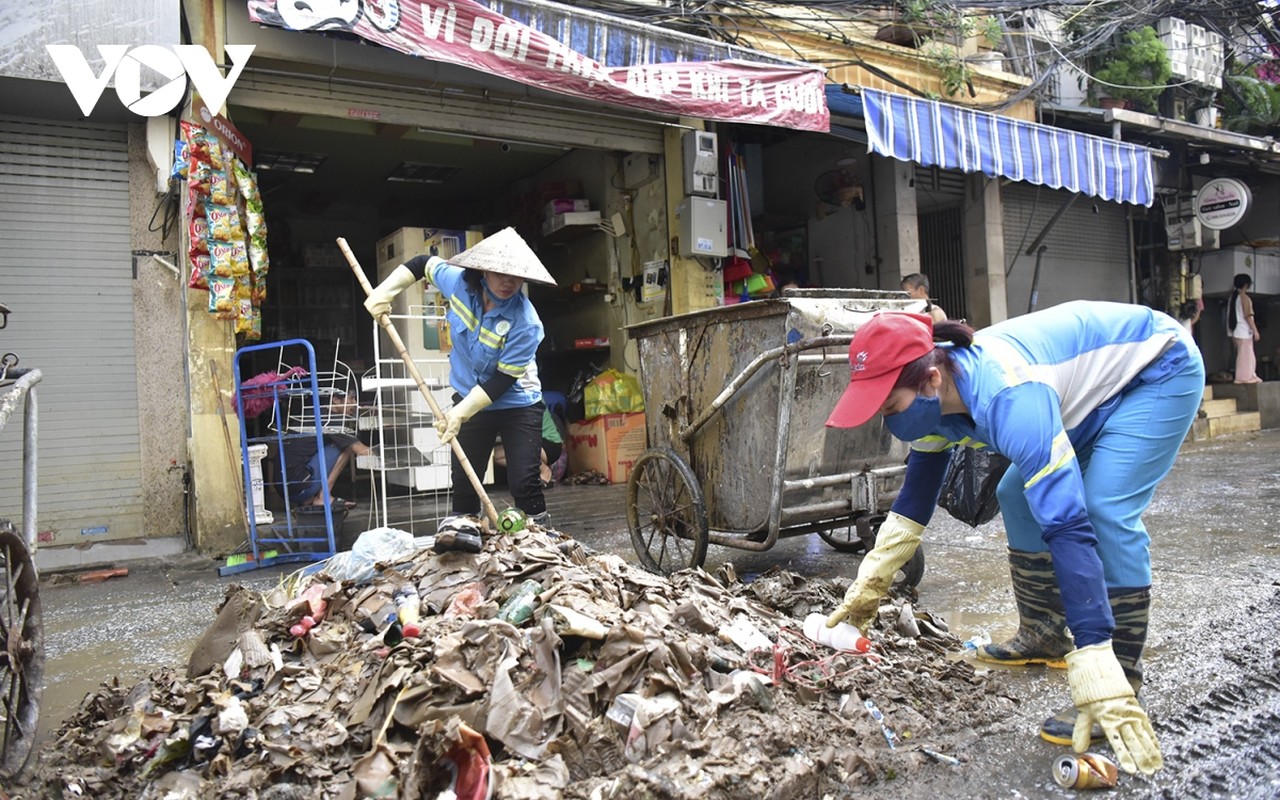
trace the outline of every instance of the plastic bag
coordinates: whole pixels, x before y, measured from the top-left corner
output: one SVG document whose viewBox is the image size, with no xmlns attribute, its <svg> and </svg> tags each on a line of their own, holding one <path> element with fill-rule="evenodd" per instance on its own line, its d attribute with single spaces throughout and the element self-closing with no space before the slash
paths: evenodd
<svg viewBox="0 0 1280 800">
<path fill-rule="evenodd" d="M 639 412 L 645 410 L 641 386 L 638 378 L 613 369 L 608 369 L 590 381 L 584 389 L 584 412 L 587 419 L 606 414 Z"/>
<path fill-rule="evenodd" d="M 997 486 L 1011 462 L 1003 456 L 990 450 L 959 446 L 953 453 L 944 481 L 938 504 L 955 518 L 975 528 L 993 519 L 1000 509 L 996 493 Z"/>
<path fill-rule="evenodd" d="M 358 584 L 372 580 L 376 573 L 376 564 L 381 563 L 390 563 L 410 555 L 418 545 L 412 533 L 388 527 L 379 527 L 361 533 L 350 551 L 338 553 L 328 559 L 321 572 L 342 581 L 350 580 Z"/>
</svg>

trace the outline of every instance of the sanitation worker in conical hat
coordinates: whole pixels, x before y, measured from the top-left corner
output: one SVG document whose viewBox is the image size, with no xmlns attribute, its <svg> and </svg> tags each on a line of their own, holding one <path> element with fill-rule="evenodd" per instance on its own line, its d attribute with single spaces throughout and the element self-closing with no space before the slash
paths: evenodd
<svg viewBox="0 0 1280 800">
<path fill-rule="evenodd" d="M 550 528 L 539 472 L 544 404 L 535 355 L 545 333 L 538 313 L 521 290 L 526 280 L 555 286 L 555 280 L 514 228 L 506 228 L 447 260 L 434 256 L 417 256 L 400 265 L 368 295 L 364 306 L 376 318 L 390 312 L 392 300 L 409 286 L 424 278 L 439 290 L 447 307 L 446 317 L 452 340 L 449 377 L 454 404 L 435 425 L 444 444 L 456 438 L 472 464 L 486 464 L 499 434 L 507 454 L 508 484 L 516 506 L 536 523 Z M 455 459 L 452 473 L 453 513 L 479 515 L 481 508 L 479 498 Z"/>
<path fill-rule="evenodd" d="M 1083 753 L 1094 739 L 1106 738 L 1126 772 L 1153 773 L 1163 763 L 1151 723 L 1135 696 L 1142 683 L 1141 659 L 1148 630 L 1151 577 L 1148 535 L 1141 518 L 1159 482 L 1167 474 L 1200 406 L 1205 374 L 1201 354 L 1185 328 L 1169 316 L 1142 306 L 1078 301 L 1018 317 L 977 332 L 962 323 L 906 313 L 879 313 L 856 331 L 850 347 L 851 381 L 826 423 L 839 428 L 882 423 L 911 449 L 902 489 L 843 602 L 827 620 L 830 627 L 844 620 L 863 628 L 873 619 L 896 570 L 912 556 L 935 506 L 953 447 L 987 447 L 1013 461 L 996 491 L 1008 537 L 1008 557 L 1021 626 L 1010 640 L 980 648 L 977 658 L 995 663 L 1065 665 L 1074 706 L 1044 721 L 1040 736 Z"/>
</svg>

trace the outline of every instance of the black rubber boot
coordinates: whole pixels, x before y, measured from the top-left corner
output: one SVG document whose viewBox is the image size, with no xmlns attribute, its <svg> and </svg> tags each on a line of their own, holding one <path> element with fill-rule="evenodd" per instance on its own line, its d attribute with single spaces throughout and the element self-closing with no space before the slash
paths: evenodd
<svg viewBox="0 0 1280 800">
<path fill-rule="evenodd" d="M 1112 649 L 1135 693 L 1139 695 L 1143 680 L 1143 669 L 1141 661 L 1147 635 L 1150 607 L 1150 588 L 1124 590 L 1111 593 L 1109 599 L 1115 623 L 1112 639 Z M 1040 737 L 1055 744 L 1071 746 L 1077 713 L 1077 708 L 1071 706 L 1046 719 L 1040 729 Z M 1092 742 L 1097 743 L 1104 741 L 1104 733 L 1099 725 L 1094 724 L 1090 733 Z"/>
<path fill-rule="evenodd" d="M 1008 554 L 1012 582 L 1019 619 L 1019 630 L 1008 640 L 979 647 L 975 656 L 981 661 L 1011 665 L 1044 664 L 1053 668 L 1066 669 L 1065 654 L 1073 649 L 1073 642 L 1066 630 L 1065 615 L 1050 554 L 1021 551 L 1010 548 Z"/>
</svg>

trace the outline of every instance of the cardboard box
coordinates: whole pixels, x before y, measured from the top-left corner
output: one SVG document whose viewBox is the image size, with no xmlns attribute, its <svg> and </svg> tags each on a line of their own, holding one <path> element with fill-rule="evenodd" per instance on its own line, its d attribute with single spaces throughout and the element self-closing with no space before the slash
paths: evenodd
<svg viewBox="0 0 1280 800">
<path fill-rule="evenodd" d="M 582 212 L 591 210 L 589 199 L 571 198 L 558 198 L 547 203 L 544 208 L 543 215 L 544 220 L 559 214 L 571 212 Z"/>
<path fill-rule="evenodd" d="M 376 249 L 377 253 L 376 262 L 379 266 L 379 277 L 384 279 L 383 267 L 386 266 L 386 274 L 416 255 L 424 255 L 430 253 L 425 242 L 434 229 L 415 227 L 404 227 L 377 241 Z"/>
<path fill-rule="evenodd" d="M 411 320 L 397 320 L 396 325 L 412 357 L 416 359 L 430 357 L 438 351 L 447 354 L 452 346 L 447 322 L 443 319 L 446 307 L 439 293 L 425 281 L 419 281 L 403 291 L 392 301 L 392 316 L 425 316 L 420 324 Z M 436 255 L 449 258 L 479 242 L 484 236 L 478 231 L 416 227 L 404 227 L 377 241 L 377 284 L 386 279 L 398 266 L 419 255 Z M 383 351 L 394 356 L 392 346 L 384 334 Z"/>
<path fill-rule="evenodd" d="M 605 475 L 611 483 L 626 483 L 633 466 L 648 446 L 644 412 L 636 413 L 602 415 L 585 421 L 570 423 L 567 443 L 570 472 L 574 474 L 594 469 Z"/>
<path fill-rule="evenodd" d="M 579 211 L 556 214 L 545 219 L 542 225 L 542 235 L 548 235 L 566 227 L 579 226 L 595 226 L 601 221 L 600 211 L 596 211 Z"/>
</svg>

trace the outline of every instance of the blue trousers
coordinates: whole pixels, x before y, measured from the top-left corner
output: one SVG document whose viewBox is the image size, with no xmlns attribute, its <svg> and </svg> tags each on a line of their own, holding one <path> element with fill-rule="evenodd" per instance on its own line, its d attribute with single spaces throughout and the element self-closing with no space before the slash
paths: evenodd
<svg viewBox="0 0 1280 800">
<path fill-rule="evenodd" d="M 1156 486 L 1167 475 L 1198 411 L 1204 390 L 1204 366 L 1193 345 L 1189 353 L 1171 362 L 1174 372 L 1158 382 L 1140 384 L 1126 392 L 1094 440 L 1076 454 L 1082 473 L 1086 507 L 1098 540 L 1098 550 L 1108 590 L 1146 587 L 1151 585 L 1150 538 L 1141 517 L 1151 502 Z M 1024 478 L 1014 464 L 1006 473 L 997 490 L 1010 548 L 1030 552 L 1047 552 L 1049 548 L 1042 537 L 1042 528 L 1032 515 L 1023 490 Z"/>
<path fill-rule="evenodd" d="M 308 501 L 321 493 L 328 479 L 327 469 L 331 469 L 341 455 L 343 449 L 334 444 L 325 442 L 325 460 L 322 466 L 319 452 L 313 456 L 308 465 L 309 474 L 305 480 L 289 482 L 290 503 L 296 504 Z"/>
</svg>

